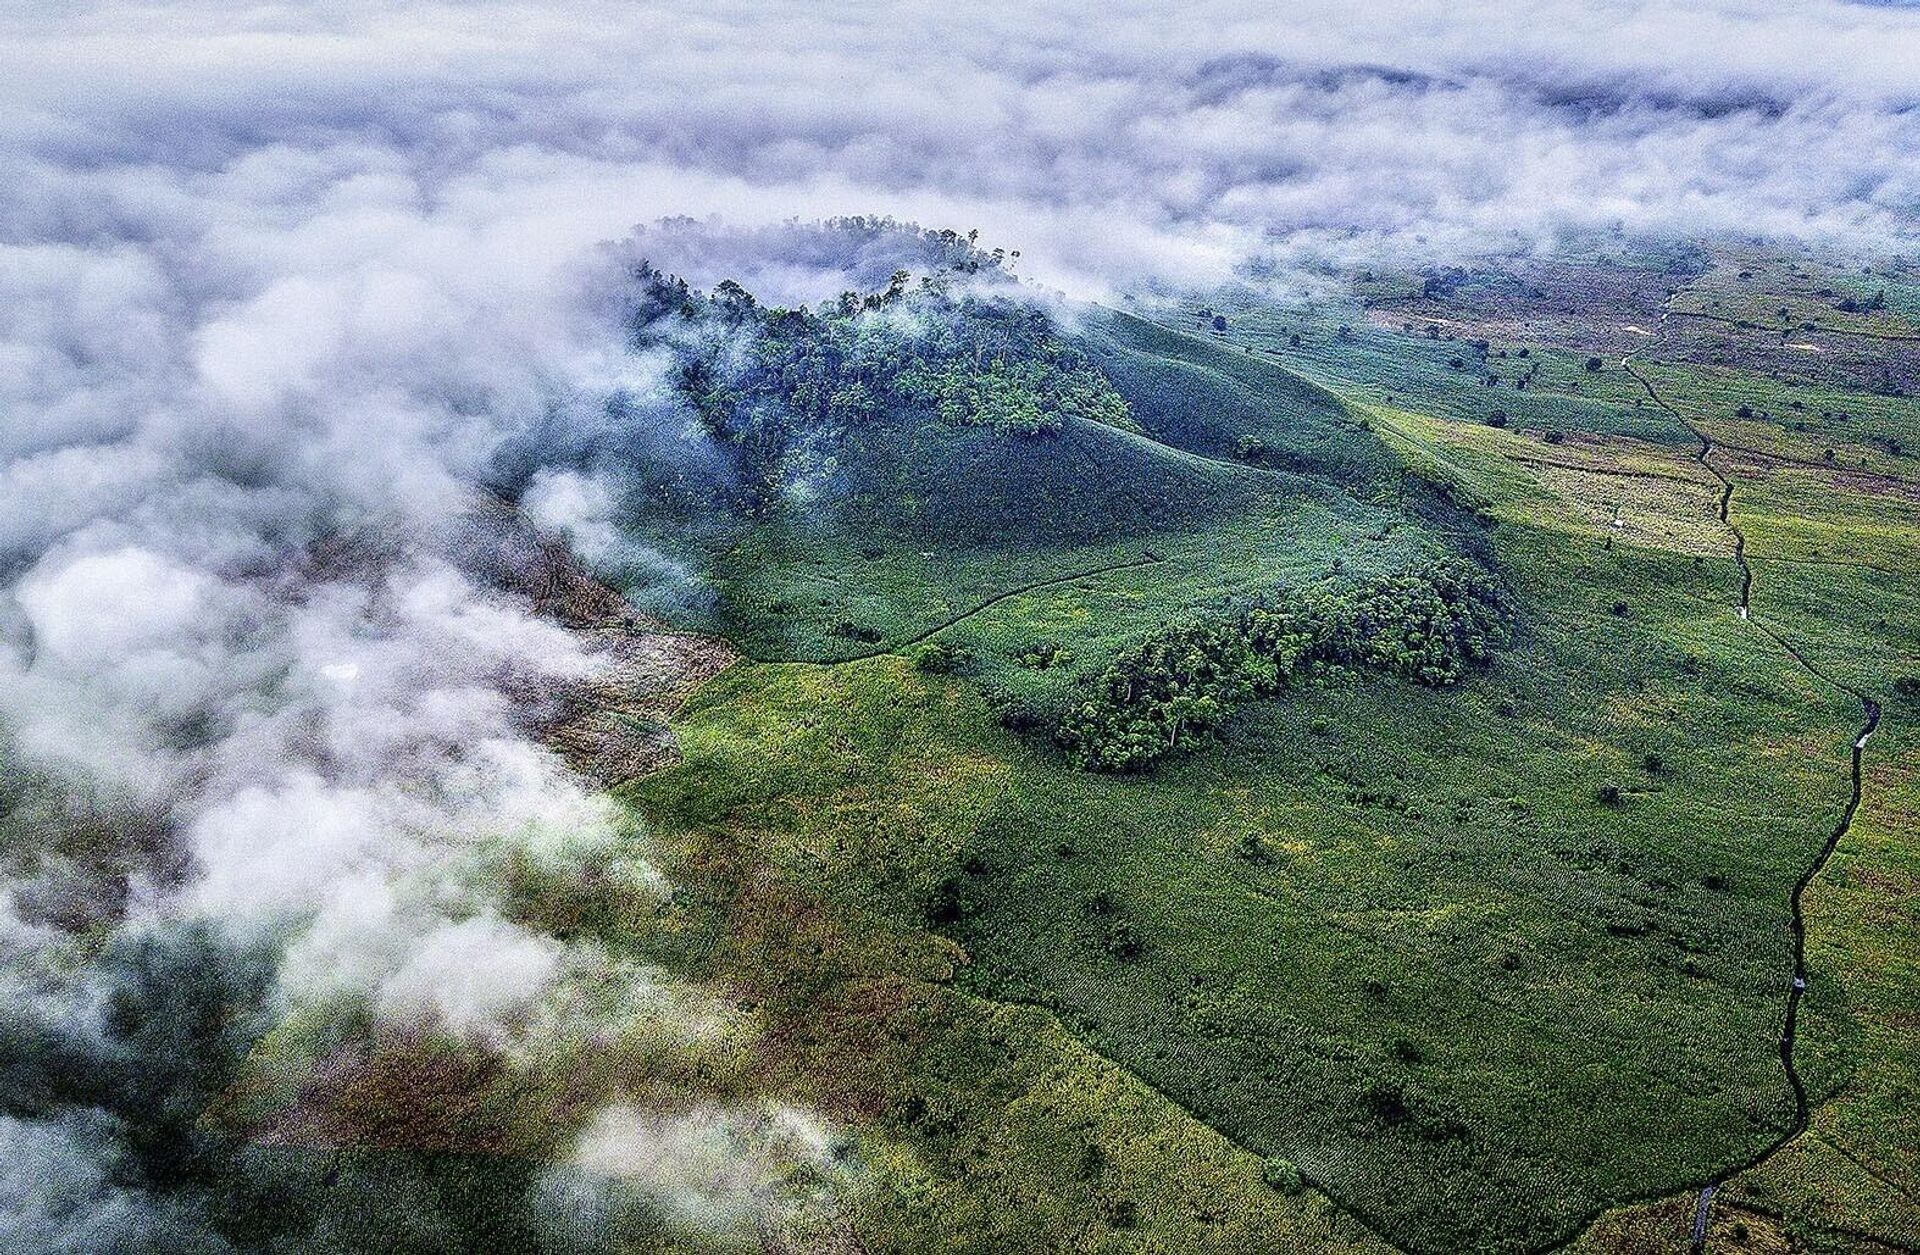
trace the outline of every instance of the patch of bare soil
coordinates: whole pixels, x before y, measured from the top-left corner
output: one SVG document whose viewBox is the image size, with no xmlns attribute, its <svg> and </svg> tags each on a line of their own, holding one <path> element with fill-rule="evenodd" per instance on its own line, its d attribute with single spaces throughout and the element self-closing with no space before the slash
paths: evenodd
<svg viewBox="0 0 1920 1255">
<path fill-rule="evenodd" d="M 678 751 L 667 722 L 688 695 L 739 657 L 727 642 L 716 638 L 668 631 L 637 617 L 633 626 L 576 628 L 603 663 L 598 673 L 562 699 L 560 713 L 545 726 L 545 740 L 576 769 L 603 787 L 612 787 L 677 763 Z"/>
<path fill-rule="evenodd" d="M 461 523 L 460 544 L 467 561 L 507 591 L 528 598 L 538 612 L 566 626 L 600 664 L 588 678 L 560 693 L 527 695 L 542 711 L 537 724 L 541 739 L 597 785 L 609 788 L 676 763 L 679 753 L 666 722 L 692 692 L 739 657 L 729 644 L 718 638 L 673 631 L 633 607 L 624 597 L 582 567 L 562 539 L 542 534 L 508 504 L 491 500 L 479 503 Z"/>
</svg>

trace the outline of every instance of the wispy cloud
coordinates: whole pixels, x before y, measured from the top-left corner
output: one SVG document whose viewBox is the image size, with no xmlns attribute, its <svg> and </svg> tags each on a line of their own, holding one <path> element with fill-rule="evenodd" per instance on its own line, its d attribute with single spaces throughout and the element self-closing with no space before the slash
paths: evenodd
<svg viewBox="0 0 1920 1255">
<path fill-rule="evenodd" d="M 1210 281 L 1253 256 L 1529 247 L 1581 229 L 1803 236 L 1872 249 L 1911 247 L 1920 197 L 1920 12 L 1849 4 L 1453 3 L 953 4 L 287 4 L 16 4 L 0 20 L 0 712 L 9 763 L 54 780 L 71 814 L 117 815 L 132 853 L 100 863 L 9 849 L 0 943 L 18 973 L 68 944 L 61 920 L 140 927 L 197 915 L 280 947 L 282 997 L 319 1002 L 349 992 L 385 1015 L 496 1043 L 545 1023 L 611 960 L 510 921 L 466 873 L 498 849 L 578 849 L 631 840 L 621 817 L 534 741 L 525 700 L 596 665 L 570 637 L 464 567 L 448 537 L 499 453 L 554 429 L 597 440 L 608 393 L 629 397 L 623 439 L 666 456 L 689 452 L 657 360 L 624 352 L 609 314 L 619 256 L 595 246 L 667 214 L 719 215 L 744 225 L 871 212 L 984 231 L 1045 281 L 1093 295 L 1147 280 Z M 589 1128 L 580 1162 L 713 1196 L 759 1172 L 736 1146 L 807 1121 L 698 1107 L 692 1123 L 618 1106 Z M 738 269 L 784 300 L 826 295 L 892 259 L 820 249 L 805 236 L 660 228 L 647 245 L 708 281 Z M 167 1203 L 83 1180 L 118 1143 L 84 1112 L 49 1123 L 0 1122 L 0 1140 L 100 1203 L 80 1220 L 180 1224 Z M 605 485 L 573 464 L 525 467 L 531 509 L 593 559 L 671 579 L 667 563 L 613 531 Z M 637 995 L 707 1031 L 698 993 L 629 971 Z M 86 988 L 67 991 L 74 1017 L 98 1011 Z"/>
<path fill-rule="evenodd" d="M 525 249 L 557 248 L 649 216 L 680 212 L 760 219 L 876 211 L 989 230 L 1061 278 L 1096 284 L 1145 272 L 1191 273 L 1226 265 L 1270 237 L 1429 235 L 1461 245 L 1593 225 L 1652 230 L 1802 233 L 1879 244 L 1910 239 L 1919 187 L 1911 167 L 1920 84 L 1920 16 L 1909 9 L 1840 4 L 1485 3 L 1396 0 L 1388 4 L 955 6 L 929 4 L 636 6 L 586 2 L 563 5 L 293 6 L 264 11 L 237 31 L 226 5 L 104 6 L 22 18 L 0 61 L 15 84 L 14 139 L 46 157 L 52 186 L 17 189 L 68 228 L 121 215 L 135 185 L 308 205 L 324 195 L 370 197 L 363 226 L 374 229 L 383 195 L 530 223 Z M 61 206 L 84 165 L 93 207 Z"/>
</svg>

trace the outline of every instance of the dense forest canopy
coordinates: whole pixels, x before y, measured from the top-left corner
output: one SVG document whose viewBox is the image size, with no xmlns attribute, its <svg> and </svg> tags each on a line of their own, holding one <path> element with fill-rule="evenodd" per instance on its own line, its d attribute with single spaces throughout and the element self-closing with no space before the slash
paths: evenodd
<svg viewBox="0 0 1920 1255">
<path fill-rule="evenodd" d="M 635 347 L 669 343 L 682 355 L 673 383 L 705 434 L 731 453 L 746 510 L 759 515 L 837 469 L 839 452 L 849 435 L 876 424 L 930 420 L 1011 437 L 1044 436 L 1077 419 L 1132 430 L 1129 406 L 1089 357 L 1058 332 L 1050 315 L 1009 283 L 1000 256 L 971 249 L 957 235 L 951 263 L 918 278 L 897 269 L 885 287 L 864 293 L 848 291 L 813 308 L 764 305 L 735 280 L 725 280 L 707 294 L 643 261 L 634 268 L 635 297 L 628 330 Z"/>
</svg>

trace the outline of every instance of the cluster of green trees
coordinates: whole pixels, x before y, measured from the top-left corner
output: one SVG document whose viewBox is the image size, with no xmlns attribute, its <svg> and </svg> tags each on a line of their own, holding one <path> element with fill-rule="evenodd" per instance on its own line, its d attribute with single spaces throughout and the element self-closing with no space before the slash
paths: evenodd
<svg viewBox="0 0 1920 1255">
<path fill-rule="evenodd" d="M 794 483 L 829 470 L 848 433 L 881 419 L 931 416 L 955 425 L 985 427 L 1004 435 L 1033 436 L 1054 431 L 1075 418 L 1137 430 L 1125 401 L 1087 355 L 1057 336 L 1044 310 L 949 271 L 925 275 L 916 284 L 906 270 L 896 271 L 885 288 L 864 294 L 849 292 L 814 309 L 764 306 L 736 282 L 723 282 L 710 294 L 696 293 L 684 282 L 643 263 L 634 273 L 639 293 L 631 320 L 635 344 L 672 343 L 682 356 L 676 385 L 709 436 L 733 450 L 752 507 L 769 509 Z"/>
<path fill-rule="evenodd" d="M 1444 559 L 1412 572 L 1365 578 L 1337 578 L 1306 590 L 1284 590 L 1258 603 L 1231 611 L 1169 624 L 1118 656 L 1093 684 L 1090 694 L 1056 724 L 1055 740 L 1078 767 L 1102 771 L 1138 770 L 1161 756 L 1205 742 L 1242 701 L 1275 694 L 1299 679 L 1327 679 L 1339 671 L 1380 671 L 1434 687 L 1454 684 L 1510 636 L 1510 617 L 1490 579 L 1477 568 L 1456 559 Z"/>
<path fill-rule="evenodd" d="M 1872 297 L 1862 302 L 1851 297 L 1842 298 L 1834 307 L 1843 312 L 1853 313 L 1860 312 L 1878 312 L 1886 307 L 1886 295 L 1884 287 L 1876 291 Z"/>
</svg>

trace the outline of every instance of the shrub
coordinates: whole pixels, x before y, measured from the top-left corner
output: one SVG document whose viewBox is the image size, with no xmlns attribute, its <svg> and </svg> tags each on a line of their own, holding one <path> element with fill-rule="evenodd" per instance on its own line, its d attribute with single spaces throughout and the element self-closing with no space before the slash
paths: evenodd
<svg viewBox="0 0 1920 1255">
<path fill-rule="evenodd" d="M 1270 1157 L 1263 1162 L 1261 1174 L 1263 1183 L 1277 1192 L 1289 1196 L 1298 1194 L 1304 1189 L 1304 1183 L 1298 1168 L 1288 1159 L 1277 1157 Z"/>
<path fill-rule="evenodd" d="M 972 663 L 972 652 L 963 646 L 934 642 L 923 646 L 914 654 L 913 663 L 916 670 L 929 674 L 946 675 L 959 673 Z"/>
<path fill-rule="evenodd" d="M 1108 927 L 1102 940 L 1103 948 L 1114 957 L 1124 961 L 1137 958 L 1144 950 L 1144 942 L 1138 930 L 1130 923 L 1124 920 L 1117 920 Z"/>
<path fill-rule="evenodd" d="M 840 638 L 868 644 L 876 643 L 883 639 L 883 633 L 876 629 L 846 619 L 842 619 L 833 624 L 828 630 L 829 635 Z"/>
<path fill-rule="evenodd" d="M 1021 666 L 1034 670 L 1047 670 L 1067 665 L 1075 658 L 1072 651 L 1053 641 L 1040 641 L 1025 648 L 1015 656 Z"/>
<path fill-rule="evenodd" d="M 926 915 L 928 922 L 936 926 L 953 924 L 959 921 L 966 912 L 963 896 L 964 886 L 959 876 L 949 875 L 937 885 L 927 904 Z"/>
<path fill-rule="evenodd" d="M 1040 727 L 1044 721 L 1039 711 L 1025 698 L 1009 697 L 1002 701 L 996 712 L 998 720 L 1003 727 L 1016 732 L 1032 731 Z"/>
<path fill-rule="evenodd" d="M 1379 1083 L 1369 1088 L 1362 1097 L 1363 1106 L 1380 1124 L 1392 1126 L 1406 1123 L 1412 1115 L 1405 1093 L 1400 1086 L 1390 1083 Z"/>
</svg>

